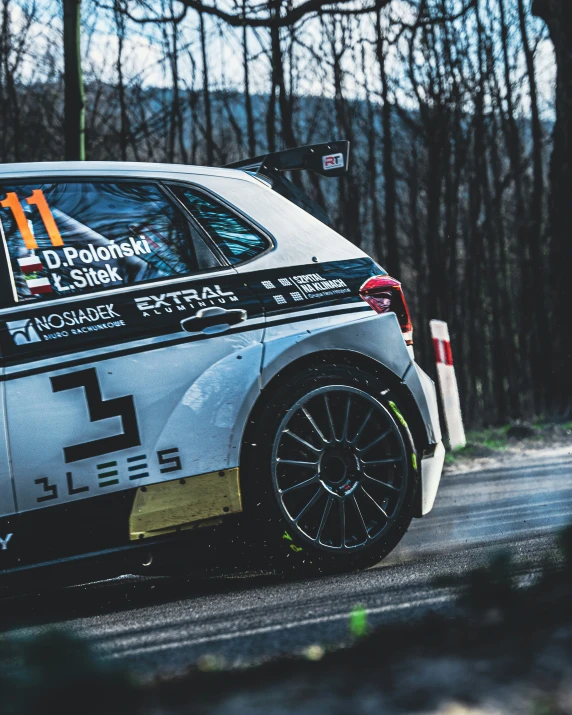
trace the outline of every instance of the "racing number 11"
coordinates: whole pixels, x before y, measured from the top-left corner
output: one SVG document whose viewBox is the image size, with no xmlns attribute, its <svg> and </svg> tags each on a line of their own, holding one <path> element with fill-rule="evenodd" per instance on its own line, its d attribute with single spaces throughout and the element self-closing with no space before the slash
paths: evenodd
<svg viewBox="0 0 572 715">
<path fill-rule="evenodd" d="M 0 202 L 0 206 L 11 210 L 15 221 L 24 241 L 25 247 L 29 250 L 34 250 L 38 248 L 38 245 L 30 227 L 19 198 L 15 192 L 8 192 L 5 199 Z M 37 207 L 51 242 L 53 246 L 63 246 L 64 243 L 50 208 L 43 192 L 40 188 L 33 191 L 31 196 L 26 198 L 26 202 Z"/>
</svg>

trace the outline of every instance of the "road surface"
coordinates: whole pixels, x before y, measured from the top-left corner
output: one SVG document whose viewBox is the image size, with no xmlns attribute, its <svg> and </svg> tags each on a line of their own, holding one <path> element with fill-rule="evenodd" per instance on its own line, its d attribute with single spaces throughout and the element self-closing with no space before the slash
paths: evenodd
<svg viewBox="0 0 572 715">
<path fill-rule="evenodd" d="M 206 654 L 219 655 L 228 664 L 237 664 L 300 651 L 312 644 L 338 644 L 348 638 L 348 616 L 358 603 L 367 608 L 371 626 L 397 619 L 415 619 L 430 610 L 455 610 L 456 588 L 435 586 L 436 577 L 466 572 L 487 561 L 498 548 L 509 548 L 515 557 L 516 570 L 524 581 L 534 576 L 535 564 L 557 554 L 557 532 L 572 519 L 572 448 L 540 451 L 537 456 L 492 469 L 445 475 L 433 514 L 415 522 L 401 544 L 380 566 L 365 572 L 285 584 L 270 577 L 246 575 L 201 580 L 186 584 L 163 578 L 125 578 L 1 601 L 0 630 L 25 636 L 58 626 L 87 639 L 100 654 L 140 671 L 177 672 Z"/>
</svg>

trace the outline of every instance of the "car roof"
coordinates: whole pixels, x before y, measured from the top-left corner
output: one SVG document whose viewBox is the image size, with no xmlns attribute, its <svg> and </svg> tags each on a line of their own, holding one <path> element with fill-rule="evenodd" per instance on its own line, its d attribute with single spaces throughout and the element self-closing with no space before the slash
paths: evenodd
<svg viewBox="0 0 572 715">
<path fill-rule="evenodd" d="M 0 164 L 0 178 L 10 178 L 41 175 L 65 175 L 90 176 L 97 175 L 102 176 L 127 175 L 159 178 L 161 175 L 170 176 L 183 174 L 187 176 L 206 176 L 236 178 L 252 181 L 259 184 L 257 180 L 242 170 L 213 167 L 147 162 L 84 161 L 59 161 L 55 162 L 42 162 L 8 163 Z"/>
</svg>

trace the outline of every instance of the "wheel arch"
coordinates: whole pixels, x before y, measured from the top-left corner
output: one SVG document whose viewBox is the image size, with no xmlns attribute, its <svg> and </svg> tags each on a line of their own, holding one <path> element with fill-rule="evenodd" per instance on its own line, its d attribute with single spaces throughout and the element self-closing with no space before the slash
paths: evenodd
<svg viewBox="0 0 572 715">
<path fill-rule="evenodd" d="M 259 417 L 270 394 L 284 384 L 294 375 L 305 369 L 318 369 L 325 364 L 332 364 L 360 368 L 372 372 L 381 378 L 398 402 L 407 422 L 417 452 L 420 456 L 428 445 L 428 440 L 424 422 L 413 395 L 401 378 L 384 365 L 372 358 L 357 352 L 345 349 L 333 349 L 309 353 L 293 361 L 273 375 L 260 392 L 247 418 L 241 442 L 240 459 L 242 478 L 249 478 L 243 471 L 243 465 L 248 464 L 248 452 L 252 445 L 252 435 L 256 427 Z M 420 487 L 416 499 L 415 516 L 421 516 L 421 502 L 422 496 Z"/>
</svg>

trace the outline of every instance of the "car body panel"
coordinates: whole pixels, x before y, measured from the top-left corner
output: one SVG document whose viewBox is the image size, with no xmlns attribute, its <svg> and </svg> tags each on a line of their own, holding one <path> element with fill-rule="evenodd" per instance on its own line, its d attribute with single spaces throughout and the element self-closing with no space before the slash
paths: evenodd
<svg viewBox="0 0 572 715">
<path fill-rule="evenodd" d="M 232 416 L 231 401 L 239 410 L 243 393 L 257 387 L 262 351 L 263 321 L 260 303 L 232 269 L 218 274 L 142 286 L 136 291 L 118 289 L 112 295 L 90 294 L 67 301 L 50 301 L 0 311 L 0 340 L 6 365 L 3 383 L 9 420 L 8 428 L 17 503 L 5 507 L 23 511 L 88 498 L 95 493 L 114 491 L 200 473 L 227 467 L 230 450 L 228 435 L 220 429 L 222 407 Z M 249 315 L 237 331 L 220 334 L 188 334 L 179 323 L 204 306 L 241 306 Z M 189 395 L 205 394 L 205 372 L 223 400 L 210 399 L 199 418 L 189 406 Z M 94 401 L 88 394 L 99 389 L 102 408 L 124 414 L 102 418 L 91 414 Z M 76 448 L 100 440 L 107 440 L 92 457 Z M 132 409 L 121 404 L 112 401 L 131 399 Z"/>
<path fill-rule="evenodd" d="M 15 505 L 14 492 L 8 452 L 7 431 L 5 401 L 5 387 L 4 383 L 0 383 L 0 515 L 12 513 L 15 511 Z M 3 373 L 3 368 L 0 364 L 0 378 Z M 0 532 L 0 539 L 3 535 Z"/>
<path fill-rule="evenodd" d="M 13 427 L 9 432 L 18 511 L 88 498 L 98 493 L 117 491 L 228 467 L 230 428 L 236 411 L 241 407 L 244 391 L 257 385 L 262 351 L 262 329 L 193 343 L 187 343 L 86 365 L 76 369 L 38 374 L 7 382 L 7 406 Z M 126 421 L 116 417 L 91 422 L 84 388 L 66 389 L 54 395 L 52 387 L 53 380 L 77 375 L 87 370 L 97 377 L 104 403 L 132 396 L 138 428 L 137 444 L 102 452 L 98 456 L 68 461 L 64 449 L 100 440 L 111 440 L 127 431 Z M 200 403 L 203 409 L 200 415 L 196 409 Z"/>
</svg>

